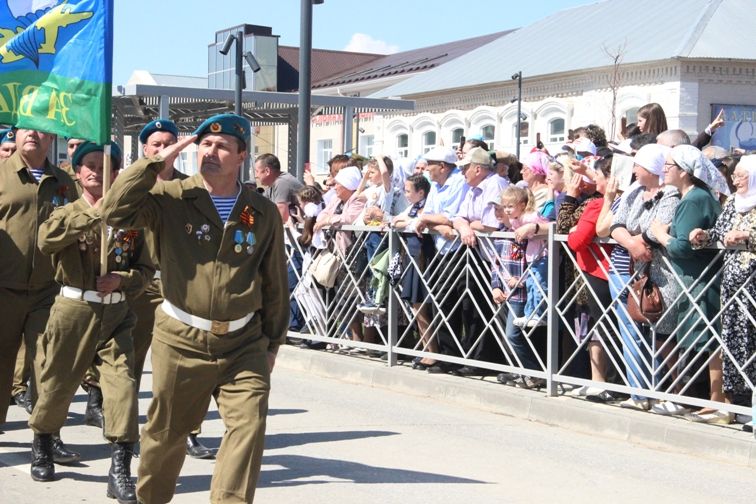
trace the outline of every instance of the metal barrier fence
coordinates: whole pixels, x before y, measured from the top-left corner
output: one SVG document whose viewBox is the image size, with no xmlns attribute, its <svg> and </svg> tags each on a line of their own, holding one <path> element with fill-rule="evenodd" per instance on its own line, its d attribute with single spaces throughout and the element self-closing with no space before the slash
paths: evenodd
<svg viewBox="0 0 756 504">
<path fill-rule="evenodd" d="M 567 245 L 567 235 L 556 235 L 552 224 L 547 239 L 547 267 L 545 285 L 533 284 L 541 299 L 529 318 L 533 321 L 520 330 L 507 329 L 507 318 L 523 314 L 524 303 L 509 298 L 500 304 L 494 303 L 491 284 L 493 274 L 500 279 L 508 296 L 512 293 L 499 252 L 515 235 L 510 233 L 477 234 L 477 247 L 466 247 L 455 237 L 447 253 L 424 257 L 416 254 L 418 235 L 361 226 L 344 226 L 331 234 L 342 233 L 343 249 L 331 237 L 328 248 L 338 257 L 336 283 L 331 289 L 320 286 L 309 271 L 311 250 L 303 250 L 291 236 L 289 247 L 291 300 L 302 313 L 309 335 L 292 332 L 288 335 L 326 344 L 333 350 L 347 351 L 357 349 L 386 352 L 388 365 L 395 365 L 398 358 L 424 357 L 446 365 L 475 367 L 478 373 L 511 373 L 514 380 L 530 378 L 530 385 L 542 386 L 550 396 L 569 386 L 586 386 L 639 397 L 670 401 L 689 406 L 706 407 L 751 416 L 751 408 L 708 399 L 709 361 L 721 354 L 743 379 L 741 394 L 750 400 L 756 374 L 756 351 L 745 357 L 723 343 L 720 327 L 725 310 L 736 308 L 746 315 L 747 325 L 741 336 L 756 337 L 756 301 L 749 292 L 756 270 L 739 286 L 728 286 L 731 296 L 714 314 L 706 315 L 698 303 L 712 288 L 719 292 L 725 249 L 720 247 L 700 277 L 687 284 L 664 255 L 661 266 L 673 280 L 674 302 L 666 304 L 662 318 L 656 324 L 638 324 L 630 321 L 623 295 L 635 277 L 620 276 L 612 263 L 602 272 L 614 282 L 611 299 L 606 297 L 577 265 L 575 254 Z M 604 381 L 592 380 L 588 348 L 605 364 Z M 592 325 L 585 326 L 586 300 L 601 312 Z M 384 251 L 383 263 L 369 267 L 369 260 Z M 674 330 L 663 335 L 656 329 L 669 324 Z M 521 278 L 538 273 L 529 265 Z M 598 251 L 609 259 L 602 247 Z M 408 302 L 412 293 L 415 303 Z"/>
</svg>

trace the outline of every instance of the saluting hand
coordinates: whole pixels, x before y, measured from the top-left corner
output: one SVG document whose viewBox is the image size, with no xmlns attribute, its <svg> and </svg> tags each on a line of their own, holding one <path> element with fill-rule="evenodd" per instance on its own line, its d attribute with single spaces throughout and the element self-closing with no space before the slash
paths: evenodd
<svg viewBox="0 0 756 504">
<path fill-rule="evenodd" d="M 191 144 L 197 139 L 197 135 L 190 135 L 182 138 L 174 144 L 160 151 L 160 156 L 167 160 L 171 160 L 176 158 L 180 152 L 184 150 L 187 146 Z"/>
</svg>

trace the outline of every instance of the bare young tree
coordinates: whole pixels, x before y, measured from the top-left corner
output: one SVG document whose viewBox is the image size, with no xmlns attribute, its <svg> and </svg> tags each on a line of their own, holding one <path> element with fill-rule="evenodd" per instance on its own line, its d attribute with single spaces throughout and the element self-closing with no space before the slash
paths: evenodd
<svg viewBox="0 0 756 504">
<path fill-rule="evenodd" d="M 621 82 L 621 71 L 620 67 L 626 50 L 627 41 L 626 40 L 614 49 L 610 48 L 602 44 L 602 51 L 612 60 L 612 68 L 607 78 L 609 87 L 612 94 L 612 99 L 610 111 L 610 118 L 609 138 L 614 140 L 616 132 L 616 115 L 617 97 Z"/>
</svg>

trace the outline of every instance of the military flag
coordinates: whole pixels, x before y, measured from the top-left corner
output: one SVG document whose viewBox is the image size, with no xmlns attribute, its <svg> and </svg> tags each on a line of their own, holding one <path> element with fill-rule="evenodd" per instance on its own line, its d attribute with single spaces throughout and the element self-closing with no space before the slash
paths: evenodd
<svg viewBox="0 0 756 504">
<path fill-rule="evenodd" d="M 89 140 L 102 145 L 110 140 L 112 69 L 113 0 L 0 0 L 0 123 L 13 124 L 21 128 L 34 129 Z"/>
</svg>

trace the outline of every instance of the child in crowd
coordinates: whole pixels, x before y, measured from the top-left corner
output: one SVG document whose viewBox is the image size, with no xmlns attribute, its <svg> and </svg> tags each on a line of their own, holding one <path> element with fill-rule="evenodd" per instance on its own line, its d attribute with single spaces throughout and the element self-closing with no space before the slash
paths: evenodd
<svg viewBox="0 0 756 504">
<path fill-rule="evenodd" d="M 539 214 L 549 221 L 555 221 L 557 216 L 559 207 L 564 197 L 564 167 L 557 162 L 552 162 L 549 166 L 546 179 L 548 185 L 550 198 L 544 205 Z"/>
<path fill-rule="evenodd" d="M 403 257 L 401 267 L 401 298 L 410 305 L 417 321 L 417 326 L 422 344 L 422 350 L 435 353 L 439 350 L 437 344 L 428 331 L 431 319 L 430 305 L 426 304 L 427 290 L 422 279 L 426 265 L 431 261 L 434 253 L 433 238 L 427 234 L 419 236 L 415 234 L 418 217 L 422 212 L 425 204 L 426 198 L 431 189 L 430 182 L 421 174 L 413 174 L 404 181 L 404 195 L 410 205 L 392 220 L 392 225 L 395 229 L 408 232 L 402 236 L 406 241 L 407 249 Z M 424 370 L 436 364 L 435 360 L 427 358 L 414 360 L 412 368 L 418 370 Z"/>
<path fill-rule="evenodd" d="M 517 241 L 521 242 L 527 240 L 527 245 L 525 249 L 525 259 L 528 265 L 527 275 L 525 281 L 527 297 L 523 316 L 517 318 L 512 322 L 519 327 L 533 327 L 545 325 L 543 314 L 545 305 L 542 301 L 546 292 L 547 259 L 546 254 L 547 249 L 545 239 L 537 237 L 542 233 L 542 227 L 549 223 L 546 219 L 535 212 L 535 200 L 532 193 L 528 189 L 524 189 L 514 186 L 509 186 L 502 194 L 501 203 L 504 214 L 503 222 L 506 227 L 514 231 Z"/>
</svg>

